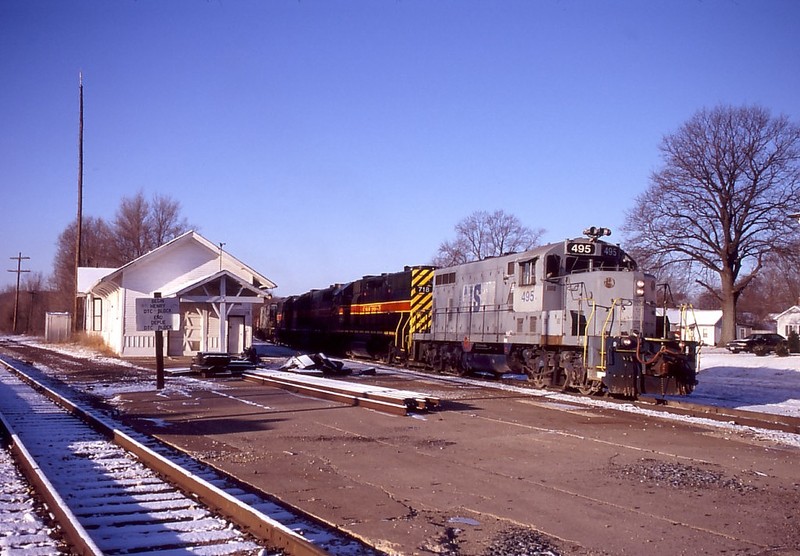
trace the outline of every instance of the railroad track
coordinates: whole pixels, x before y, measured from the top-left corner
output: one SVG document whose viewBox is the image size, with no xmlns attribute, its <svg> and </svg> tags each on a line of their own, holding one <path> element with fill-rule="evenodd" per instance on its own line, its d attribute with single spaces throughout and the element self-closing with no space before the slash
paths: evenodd
<svg viewBox="0 0 800 556">
<path fill-rule="evenodd" d="M 704 418 L 743 426 L 760 428 L 768 430 L 800 434 L 800 418 L 781 415 L 700 404 L 681 400 L 664 400 L 648 397 L 643 397 L 633 402 L 626 403 L 633 403 L 637 406 L 672 414 Z M 621 401 L 608 398 L 618 403 L 625 403 Z"/>
<path fill-rule="evenodd" d="M 112 421 L 78 405 L 36 380 L 35 370 L 22 363 L 2 357 L 0 363 L 0 417 L 13 454 L 22 470 L 57 521 L 61 533 L 76 554 L 128 554 L 144 552 L 158 554 L 291 554 L 313 556 L 344 554 L 370 556 L 380 553 L 330 526 L 243 488 L 232 480 L 154 441 L 122 428 Z M 30 540 L 21 535 L 4 540 L 4 550 L 14 551 L 30 548 Z"/>
<path fill-rule="evenodd" d="M 10 451 L 0 446 L 0 480 L 3 486 L 0 492 L 0 539 L 0 546 L 11 548 L 22 547 L 34 554 L 47 554 L 53 556 L 61 554 L 68 554 L 68 547 L 55 535 L 49 525 L 50 519 L 45 506 L 37 501 L 36 497 L 31 496 L 32 490 L 29 483 L 18 469 Z M 15 553 L 10 549 L 9 554 Z"/>
<path fill-rule="evenodd" d="M 795 434 L 800 434 L 800 418 L 782 415 L 694 403 L 688 400 L 662 399 L 650 396 L 643 396 L 636 400 L 606 396 L 586 396 L 571 392 L 566 392 L 552 388 L 539 389 L 533 383 L 522 380 L 508 379 L 477 375 L 467 377 L 447 374 L 441 374 L 419 369 L 410 369 L 381 363 L 381 367 L 400 373 L 423 376 L 427 379 L 440 380 L 452 383 L 478 384 L 489 387 L 495 384 L 500 384 L 542 393 L 556 393 L 573 398 L 577 404 L 587 400 L 601 400 L 610 404 L 622 406 L 630 405 L 659 413 L 701 418 L 744 426 Z M 363 364 L 363 361 L 353 360 L 353 363 Z"/>
<path fill-rule="evenodd" d="M 644 396 L 638 400 L 620 399 L 607 396 L 597 396 L 589 397 L 564 391 L 564 395 L 573 397 L 576 402 L 588 399 L 602 401 L 623 406 L 632 404 L 655 412 L 692 417 L 698 417 L 734 424 L 796 434 L 800 434 L 800 418 L 694 403 L 691 398 L 678 400 L 674 399 L 663 400 L 652 397 Z M 45 353 L 51 358 L 56 356 L 68 361 L 68 357 L 49 350 L 23 344 L 10 339 L 0 340 L 0 346 L 14 352 L 16 356 L 25 358 Z M 463 378 L 456 375 L 434 373 L 418 368 L 405 368 L 380 362 L 382 368 L 433 378 L 456 382 Z M 477 376 L 465 377 L 465 381 L 476 380 L 485 385 L 490 385 L 500 383 L 541 392 L 561 392 L 557 390 L 541 390 L 531 383 L 519 380 L 499 380 L 495 378 L 481 378 Z M 362 360 L 347 360 L 362 367 L 366 362 Z M 371 366 L 376 361 L 369 361 Z"/>
</svg>

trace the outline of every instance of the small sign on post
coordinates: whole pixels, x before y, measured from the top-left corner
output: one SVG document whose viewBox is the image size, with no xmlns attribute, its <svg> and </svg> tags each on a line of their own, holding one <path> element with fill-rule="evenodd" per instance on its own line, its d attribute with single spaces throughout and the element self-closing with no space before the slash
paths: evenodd
<svg viewBox="0 0 800 556">
<path fill-rule="evenodd" d="M 154 331 L 155 335 L 156 367 L 157 374 L 156 381 L 157 390 L 163 389 L 164 383 L 163 330 L 179 330 L 179 323 L 180 303 L 178 298 L 161 298 L 160 292 L 154 292 L 154 298 L 136 298 L 136 317 L 137 331 Z"/>
<path fill-rule="evenodd" d="M 161 298 L 159 292 L 156 292 L 154 298 L 140 298 L 136 299 L 136 317 L 137 331 L 151 331 L 178 330 L 180 308 L 180 304 L 178 298 Z"/>
</svg>

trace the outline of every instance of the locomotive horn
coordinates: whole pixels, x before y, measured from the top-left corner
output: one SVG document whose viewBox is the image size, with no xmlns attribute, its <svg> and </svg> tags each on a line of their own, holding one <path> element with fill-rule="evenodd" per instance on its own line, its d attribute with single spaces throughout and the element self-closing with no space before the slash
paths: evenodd
<svg viewBox="0 0 800 556">
<path fill-rule="evenodd" d="M 598 239 L 603 236 L 611 236 L 611 230 L 607 228 L 599 227 L 593 227 L 588 228 L 583 231 L 583 234 L 589 237 L 594 240 Z"/>
</svg>

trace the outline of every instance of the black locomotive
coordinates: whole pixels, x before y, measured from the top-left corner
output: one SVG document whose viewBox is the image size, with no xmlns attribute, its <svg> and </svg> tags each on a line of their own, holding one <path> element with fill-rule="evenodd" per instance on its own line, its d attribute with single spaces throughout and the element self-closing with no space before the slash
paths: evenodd
<svg viewBox="0 0 800 556">
<path fill-rule="evenodd" d="M 275 335 L 279 342 L 313 351 L 322 351 L 332 354 L 365 356 L 388 361 L 408 357 L 415 333 L 430 330 L 433 266 L 413 266 L 399 272 L 370 276 L 345 284 L 336 284 L 324 289 L 312 291 L 283 300 Z"/>
</svg>

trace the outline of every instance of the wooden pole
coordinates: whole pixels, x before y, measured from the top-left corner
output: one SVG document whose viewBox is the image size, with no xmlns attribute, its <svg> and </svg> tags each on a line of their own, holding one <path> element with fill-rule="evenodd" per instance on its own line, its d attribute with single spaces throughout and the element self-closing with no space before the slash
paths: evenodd
<svg viewBox="0 0 800 556">
<path fill-rule="evenodd" d="M 17 266 L 16 270 L 9 270 L 9 272 L 15 272 L 17 276 L 16 281 L 15 300 L 13 314 L 13 333 L 17 334 L 18 308 L 19 302 L 20 280 L 21 274 L 30 270 L 22 270 L 21 267 L 22 260 L 30 259 L 30 257 L 25 256 L 24 257 L 20 251 L 17 257 L 11 257 L 11 259 L 17 261 Z"/>
<path fill-rule="evenodd" d="M 78 310 L 79 306 L 78 297 L 78 270 L 80 265 L 81 259 L 82 219 L 82 200 L 83 178 L 83 126 L 84 114 L 83 95 L 82 72 L 79 75 L 79 112 L 78 167 L 78 196 L 76 226 L 75 253 L 75 273 L 73 287 L 73 331 L 79 331 L 78 318 Z"/>
</svg>

